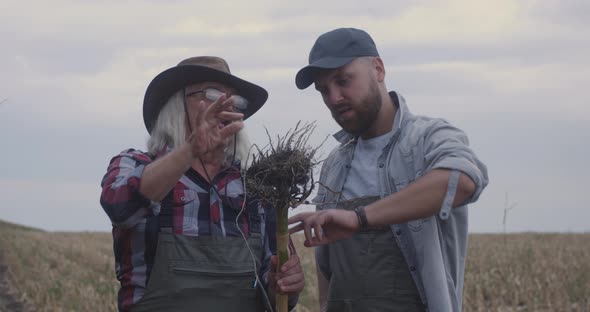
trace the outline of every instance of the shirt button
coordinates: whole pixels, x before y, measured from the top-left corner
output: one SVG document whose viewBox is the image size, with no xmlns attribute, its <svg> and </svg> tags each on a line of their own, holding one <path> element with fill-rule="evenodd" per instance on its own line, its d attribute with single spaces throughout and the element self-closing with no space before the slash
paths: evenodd
<svg viewBox="0 0 590 312">
<path fill-rule="evenodd" d="M 384 166 L 384 164 L 379 164 L 379 168 L 383 168 Z"/>
<path fill-rule="evenodd" d="M 346 165 L 345 168 L 349 169 L 352 167 L 350 165 Z"/>
<path fill-rule="evenodd" d="M 414 272 L 416 270 L 415 266 L 410 266 L 410 271 Z"/>
</svg>

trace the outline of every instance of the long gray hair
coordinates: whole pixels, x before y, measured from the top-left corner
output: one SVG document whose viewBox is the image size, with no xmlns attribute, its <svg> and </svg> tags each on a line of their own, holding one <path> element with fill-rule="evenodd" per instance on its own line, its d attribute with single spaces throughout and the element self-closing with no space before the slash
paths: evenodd
<svg viewBox="0 0 590 312">
<path fill-rule="evenodd" d="M 155 155 L 167 146 L 171 148 L 181 146 L 186 140 L 187 123 L 184 105 L 184 90 L 182 89 L 170 97 L 160 112 L 152 130 L 151 135 L 147 142 L 147 149 L 150 154 Z M 239 160 L 243 169 L 247 168 L 252 159 L 248 155 L 251 144 L 244 127 L 235 136 L 231 137 L 228 144 L 225 149 L 225 165 L 230 164 L 232 160 Z M 234 155 L 234 145 L 235 147 L 235 158 Z"/>
</svg>

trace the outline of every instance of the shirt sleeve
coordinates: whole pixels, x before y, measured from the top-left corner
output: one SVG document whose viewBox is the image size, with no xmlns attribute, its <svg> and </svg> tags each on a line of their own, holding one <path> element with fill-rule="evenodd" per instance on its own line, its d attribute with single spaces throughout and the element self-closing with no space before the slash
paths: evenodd
<svg viewBox="0 0 590 312">
<path fill-rule="evenodd" d="M 472 196 L 464 204 L 475 202 L 478 198 L 488 183 L 487 167 L 481 162 L 469 146 L 468 138 L 464 132 L 441 119 L 434 119 L 425 132 L 424 139 L 424 156 L 426 171 L 430 171 L 434 169 L 448 169 L 462 172 L 471 178 L 476 186 L 476 190 Z"/>
<path fill-rule="evenodd" d="M 144 169 L 151 162 L 151 158 L 147 155 L 139 151 L 129 149 L 122 152 L 111 160 L 106 173 L 102 180 L 101 184 L 102 190 L 100 200 L 101 205 L 109 217 L 114 226 L 125 228 L 132 227 L 149 215 L 157 215 L 160 210 L 160 204 L 150 200 L 139 192 L 140 180 Z"/>
</svg>

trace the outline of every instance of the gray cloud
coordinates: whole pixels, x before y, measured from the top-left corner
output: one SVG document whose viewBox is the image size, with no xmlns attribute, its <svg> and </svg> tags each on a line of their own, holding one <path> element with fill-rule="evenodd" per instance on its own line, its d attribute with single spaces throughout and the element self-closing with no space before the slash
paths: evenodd
<svg viewBox="0 0 590 312">
<path fill-rule="evenodd" d="M 588 20 L 590 17 L 590 2 L 583 0 L 572 0 L 568 1 L 550 0 L 543 1 L 537 1 L 530 9 L 533 15 L 541 19 L 549 21 L 556 24 L 565 25 L 569 25 L 573 28 L 581 27 L 587 30 L 589 29 Z"/>
<path fill-rule="evenodd" d="M 590 70 L 586 54 L 590 54 L 588 2 L 535 1 L 525 4 L 509 0 L 477 5 L 468 1 L 394 3 L 384 0 L 370 6 L 358 1 L 330 2 L 306 1 L 278 3 L 268 0 L 233 4 L 178 1 L 163 4 L 157 1 L 52 3 L 6 1 L 0 4 L 0 35 L 6 48 L 0 50 L 0 99 L 10 99 L 0 106 L 0 141 L 6 151 L 0 164 L 0 195 L 12 209 L 0 211 L 0 217 L 48 229 L 109 229 L 109 224 L 98 203 L 99 183 L 110 158 L 126 147 L 144 148 L 146 135 L 141 118 L 141 105 L 146 86 L 156 74 L 188 56 L 204 54 L 220 55 L 228 59 L 234 73 L 264 86 L 270 93 L 269 103 L 246 123 L 253 141 L 261 145 L 266 142 L 265 126 L 272 133 L 284 133 L 299 120 L 318 122 L 311 144 L 318 144 L 339 129 L 313 88 L 299 92 L 293 82 L 296 71 L 305 64 L 311 44 L 320 33 L 342 25 L 366 28 L 375 39 L 386 64 L 388 86 L 404 94 L 413 112 L 446 118 L 467 131 L 473 147 L 490 168 L 491 185 L 471 211 L 472 231 L 500 231 L 505 191 L 519 204 L 510 217 L 509 230 L 588 231 L 584 184 L 589 172 L 584 160 L 590 151 L 590 113 L 585 92 Z M 48 219 L 48 207 L 66 218 L 62 223 Z M 320 152 L 325 155 L 337 143 L 330 138 Z M 67 189 L 75 190 L 76 196 L 69 198 Z M 36 199 L 21 200 L 34 194 Z"/>
</svg>

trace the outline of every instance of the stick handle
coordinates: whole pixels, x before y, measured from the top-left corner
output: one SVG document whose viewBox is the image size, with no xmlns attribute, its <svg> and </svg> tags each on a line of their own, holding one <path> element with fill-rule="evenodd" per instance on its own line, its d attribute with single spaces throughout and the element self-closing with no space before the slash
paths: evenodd
<svg viewBox="0 0 590 312">
<path fill-rule="evenodd" d="M 277 265 L 276 267 L 277 272 L 277 276 L 280 271 L 280 268 L 288 261 L 289 257 L 289 237 L 287 220 L 288 218 L 288 211 L 287 207 L 282 209 L 278 209 L 277 214 L 277 227 L 276 231 L 277 247 Z M 275 298 L 276 312 L 288 312 L 288 295 L 277 293 Z"/>
</svg>

